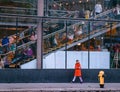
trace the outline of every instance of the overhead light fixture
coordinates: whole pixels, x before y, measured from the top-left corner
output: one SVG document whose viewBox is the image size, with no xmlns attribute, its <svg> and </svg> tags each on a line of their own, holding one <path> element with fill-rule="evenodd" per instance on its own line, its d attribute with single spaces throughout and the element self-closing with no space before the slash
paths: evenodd
<svg viewBox="0 0 120 92">
<path fill-rule="evenodd" d="M 82 44 L 80 43 L 76 44 L 79 46 Z"/>
<path fill-rule="evenodd" d="M 75 4 L 75 2 L 72 2 L 72 4 Z"/>
<path fill-rule="evenodd" d="M 79 3 L 82 3 L 82 1 L 80 0 Z"/>
<path fill-rule="evenodd" d="M 53 7 L 56 7 L 56 4 L 53 4 Z"/>
<path fill-rule="evenodd" d="M 103 37 L 100 38 L 103 39 Z"/>
<path fill-rule="evenodd" d="M 65 4 L 68 5 L 68 3 Z"/>
<path fill-rule="evenodd" d="M 65 4 L 68 5 L 68 3 Z"/>
<path fill-rule="evenodd" d="M 61 6 L 62 6 L 62 3 L 58 4 Z"/>
</svg>

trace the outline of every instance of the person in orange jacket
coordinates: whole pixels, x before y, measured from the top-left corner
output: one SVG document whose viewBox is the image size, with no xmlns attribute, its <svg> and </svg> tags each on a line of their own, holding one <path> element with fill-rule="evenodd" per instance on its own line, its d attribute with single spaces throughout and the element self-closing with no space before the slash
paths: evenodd
<svg viewBox="0 0 120 92">
<path fill-rule="evenodd" d="M 82 75 L 81 70 L 81 65 L 79 61 L 80 60 L 76 60 L 75 66 L 74 79 L 73 77 L 72 83 L 74 83 L 76 79 L 76 77 L 79 77 L 80 81 L 80 83 L 83 83 Z"/>
</svg>

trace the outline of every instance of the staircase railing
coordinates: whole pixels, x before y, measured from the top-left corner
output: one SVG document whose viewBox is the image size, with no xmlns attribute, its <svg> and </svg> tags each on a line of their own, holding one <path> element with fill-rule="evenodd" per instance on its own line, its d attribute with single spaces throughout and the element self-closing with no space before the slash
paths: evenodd
<svg viewBox="0 0 120 92">
<path fill-rule="evenodd" d="M 71 41 L 67 40 L 63 42 L 61 40 L 63 39 L 58 40 L 59 42 L 57 43 L 59 44 L 52 47 L 50 46 L 49 48 L 48 44 L 49 46 L 49 39 L 55 38 L 57 36 L 61 35 L 61 34 L 66 37 L 68 36 L 65 34 L 67 32 L 68 34 L 69 32 L 70 31 L 73 31 L 73 25 L 75 26 L 77 25 L 81 25 L 83 21 L 79 22 L 76 23 L 75 21 L 72 26 L 67 26 L 67 30 L 70 30 L 69 31 L 67 31 L 66 30 L 66 28 L 63 29 L 59 31 L 57 31 L 48 36 L 49 35 L 46 35 L 43 37 L 44 41 L 43 40 L 44 44 L 43 43 L 44 47 L 44 50 L 43 48 L 44 55 L 46 55 L 55 51 L 60 50 L 64 50 L 66 45 L 67 45 L 67 48 L 69 48 L 77 44 L 77 43 L 87 41 L 88 39 L 89 34 L 90 34 L 90 39 L 94 37 L 98 36 L 110 30 L 110 24 L 108 22 L 104 22 L 104 24 L 102 20 L 101 21 L 99 20 L 100 21 L 95 22 L 97 21 L 93 21 L 91 22 L 92 26 L 91 25 L 92 29 L 91 31 L 90 29 L 90 33 L 87 31 L 89 31 L 88 28 L 89 22 L 86 21 L 84 25 L 83 24 L 83 28 L 85 31 L 84 30 L 80 36 L 75 38 Z M 114 28 L 118 26 L 120 26 L 119 23 L 115 22 L 114 24 L 113 22 L 113 27 L 111 28 Z M 105 16 L 99 17 L 98 16 L 98 20 L 100 18 L 106 19 L 106 14 Z M 107 16 L 107 18 L 112 18 L 109 16 Z M 111 12 L 107 13 L 109 15 L 110 13 Z M 102 24 L 101 26 L 100 28 L 100 24 Z M 98 23 L 98 24 L 95 23 L 99 22 Z M 95 28 L 92 27 L 96 26 L 95 27 Z M 21 45 L 22 49 L 24 46 L 22 47 Z M 20 48 L 19 46 L 18 50 Z M 24 45 L 26 45 L 25 43 Z M 46 45 L 48 46 L 45 46 Z"/>
<path fill-rule="evenodd" d="M 37 9 L 35 8 L 25 8 L 15 7 L 1 6 L 0 7 L 0 13 L 6 13 L 15 14 L 28 15 L 37 15 Z"/>
<path fill-rule="evenodd" d="M 52 37 L 54 38 L 55 35 L 57 34 L 65 33 L 66 31 L 65 29 L 62 29 L 51 33 L 51 34 L 46 35 L 43 37 L 44 40 L 48 39 Z M 96 30 L 96 28 L 100 28 L 105 25 L 106 23 L 101 22 L 101 23 L 99 22 L 99 24 L 97 24 L 96 22 L 93 23 L 93 22 L 91 26 L 93 26 L 94 28 L 92 28 L 92 30 Z M 88 22 L 85 23 L 84 25 L 82 25 L 82 22 L 79 22 L 74 24 L 74 27 L 75 25 L 82 25 L 84 29 L 83 30 L 89 30 L 87 29 L 88 27 L 87 26 L 84 26 L 84 25 L 88 25 Z M 109 14 L 111 11 L 110 11 L 109 12 L 107 11 L 107 13 L 99 14 L 102 15 L 102 18 L 105 18 L 110 16 L 106 16 L 106 14 Z M 73 25 L 71 25 L 67 27 L 67 30 L 69 30 L 72 29 Z M 96 16 L 96 18 L 98 17 L 99 19 L 101 16 Z M 21 18 L 19 22 L 21 21 Z M 101 24 L 101 27 L 100 27 L 100 24 Z M 104 15 L 105 17 L 103 17 Z M 88 33 L 87 31 L 86 33 Z M 20 22 L 19 25 L 20 25 Z M 105 14 L 105 15 L 104 14 Z M 2 18 L 3 19 L 3 18 Z M 16 20 L 15 20 L 16 21 Z"/>
<path fill-rule="evenodd" d="M 12 0 L 12 2 L 21 3 L 27 3 L 28 5 L 28 3 L 34 7 L 35 9 L 37 5 L 37 0 Z"/>
<path fill-rule="evenodd" d="M 91 25 L 90 34 L 94 34 L 92 35 L 90 35 L 90 39 L 94 37 L 98 36 L 109 31 L 110 31 L 110 27 L 111 25 L 109 24 L 112 24 L 108 22 L 98 21 L 100 22 L 93 21 L 92 23 L 91 21 L 90 27 Z M 78 38 L 73 40 L 73 42 L 68 46 L 67 47 L 67 49 L 75 45 L 80 42 L 82 42 L 88 40 L 88 30 L 89 32 L 88 26 L 85 25 L 88 25 L 88 22 L 84 22 L 86 23 L 83 25 L 83 30 L 87 30 L 85 31 L 87 32 L 84 31 L 82 34 L 83 37 L 79 37 L 82 39 L 78 39 Z M 98 19 L 109 19 L 107 20 L 111 19 L 109 20 L 114 20 L 114 16 L 113 9 L 109 10 L 108 11 L 96 16 L 95 18 Z M 54 48 L 48 48 L 48 51 L 45 47 L 45 54 L 48 53 L 55 51 L 57 51 L 57 49 L 60 50 L 64 50 L 66 48 L 65 45 L 66 47 L 66 42 L 60 46 L 58 46 Z M 115 25 L 111 28 L 114 28 L 120 26 L 120 24 L 115 22 L 116 23 L 113 23 Z M 59 32 L 63 32 L 66 33 L 66 30 L 64 29 L 59 31 L 58 32 L 57 30 L 56 35 L 59 35 Z M 69 30 L 69 27 L 70 29 L 73 25 L 71 25 L 71 26 L 66 28 Z M 81 25 L 83 23 L 80 22 L 78 23 L 76 23 Z M 48 39 L 49 37 L 47 36 L 44 38 Z M 50 37 L 54 37 L 55 37 L 54 33 L 53 36 Z M 76 25 L 75 23 L 74 26 L 75 25 Z M 84 38 L 85 37 L 87 38 Z M 47 51 L 49 52 L 46 52 Z"/>
</svg>

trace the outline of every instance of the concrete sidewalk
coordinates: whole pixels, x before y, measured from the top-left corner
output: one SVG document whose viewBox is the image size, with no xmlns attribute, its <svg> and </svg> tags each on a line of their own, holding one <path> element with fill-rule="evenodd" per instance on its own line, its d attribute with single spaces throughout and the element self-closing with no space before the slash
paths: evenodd
<svg viewBox="0 0 120 92">
<path fill-rule="evenodd" d="M 84 84 L 76 83 L 0 83 L 0 92 L 102 92 L 100 91 L 105 92 L 120 92 L 120 83 L 105 83 L 105 87 L 104 88 L 100 88 L 98 83 L 82 83 Z"/>
</svg>

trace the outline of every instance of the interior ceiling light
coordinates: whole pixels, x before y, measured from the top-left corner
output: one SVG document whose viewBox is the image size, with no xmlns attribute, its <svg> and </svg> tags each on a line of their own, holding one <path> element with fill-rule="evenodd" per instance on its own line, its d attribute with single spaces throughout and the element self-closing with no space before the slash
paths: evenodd
<svg viewBox="0 0 120 92">
<path fill-rule="evenodd" d="M 62 6 L 62 3 L 58 4 L 61 6 Z"/>
<path fill-rule="evenodd" d="M 103 37 L 100 38 L 103 39 Z"/>
<path fill-rule="evenodd" d="M 56 4 L 53 4 L 54 7 L 56 7 Z"/>
<path fill-rule="evenodd" d="M 80 0 L 79 3 L 82 3 L 82 1 Z"/>
<path fill-rule="evenodd" d="M 72 2 L 72 4 L 75 4 L 75 2 Z"/>
<path fill-rule="evenodd" d="M 65 4 L 68 5 L 68 3 Z"/>
<path fill-rule="evenodd" d="M 80 43 L 76 44 L 79 46 L 82 44 Z"/>
</svg>

